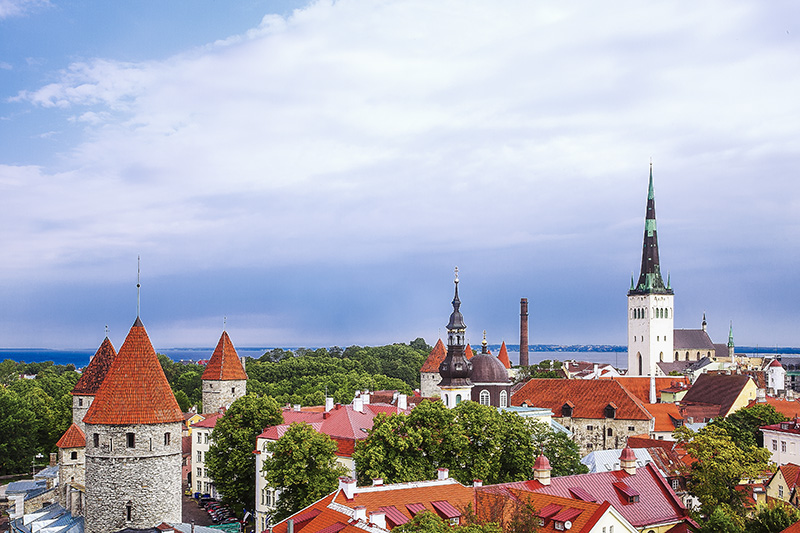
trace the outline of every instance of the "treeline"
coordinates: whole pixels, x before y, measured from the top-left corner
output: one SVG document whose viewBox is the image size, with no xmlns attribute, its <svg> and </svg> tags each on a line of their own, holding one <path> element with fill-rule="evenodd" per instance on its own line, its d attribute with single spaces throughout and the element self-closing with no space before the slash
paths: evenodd
<svg viewBox="0 0 800 533">
<path fill-rule="evenodd" d="M 407 344 L 401 343 L 375 347 L 351 346 L 345 349 L 338 347 L 311 349 L 302 348 L 292 351 L 278 348 L 268 351 L 257 359 L 247 358 L 245 367 L 248 375 L 248 392 L 271 396 L 280 404 L 323 405 L 326 393 L 338 403 L 350 403 L 356 390 L 397 390 L 409 394 L 419 387 L 419 370 L 432 349 L 421 337 Z M 193 405 L 202 406 L 201 379 L 205 367 L 195 364 L 178 363 L 160 354 L 159 360 L 181 408 L 186 411 Z"/>
<path fill-rule="evenodd" d="M 33 462 L 40 463 L 46 461 L 50 453 L 56 451 L 55 444 L 71 423 L 72 397 L 70 393 L 80 377 L 73 365 L 56 365 L 52 362 L 36 363 L 18 363 L 8 359 L 0 363 L 0 475 L 29 472 Z M 35 376 L 35 379 L 24 379 L 22 375 Z"/>
</svg>

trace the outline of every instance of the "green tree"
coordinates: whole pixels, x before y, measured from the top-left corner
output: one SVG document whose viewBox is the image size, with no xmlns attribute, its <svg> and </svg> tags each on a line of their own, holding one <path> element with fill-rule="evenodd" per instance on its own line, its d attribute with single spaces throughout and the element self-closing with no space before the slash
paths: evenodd
<svg viewBox="0 0 800 533">
<path fill-rule="evenodd" d="M 347 474 L 347 469 L 336 461 L 337 445 L 331 438 L 314 430 L 311 426 L 305 423 L 293 423 L 282 437 L 267 447 L 271 455 L 265 459 L 263 470 L 266 474 L 266 478 L 271 486 L 281 488 L 274 520 L 281 520 L 318 500 L 336 489 L 338 477 Z"/>
<path fill-rule="evenodd" d="M 754 446 L 739 447 L 722 427 L 709 425 L 695 433 L 690 431 L 676 432 L 686 443 L 687 452 L 698 461 L 692 463 L 689 490 L 701 502 L 701 510 L 704 515 L 711 517 L 718 506 L 724 505 L 737 515 L 744 516 L 744 494 L 736 490 L 736 486 L 743 480 L 756 479 L 771 469 L 770 454 L 768 450 Z"/>
<path fill-rule="evenodd" d="M 214 481 L 215 486 L 225 501 L 240 510 L 246 506 L 250 507 L 255 500 L 255 457 L 253 453 L 257 436 L 267 427 L 283 423 L 282 413 L 274 399 L 270 397 L 247 394 L 234 402 L 224 415 L 217 422 L 211 436 L 213 442 L 207 454 L 207 460 L 210 476 Z"/>
<path fill-rule="evenodd" d="M 533 439 L 538 450 L 547 457 L 552 467 L 551 476 L 556 477 L 578 474 L 588 473 L 588 467 L 580 462 L 580 454 L 578 445 L 563 432 L 557 432 L 548 425 L 541 423 L 533 423 Z"/>
<path fill-rule="evenodd" d="M 742 447 L 751 446 L 763 447 L 763 433 L 758 429 L 765 425 L 775 424 L 787 420 L 785 416 L 775 410 L 773 406 L 766 404 L 757 404 L 752 407 L 740 409 L 726 417 L 716 419 L 709 424 L 723 428 L 737 445 Z"/>
<path fill-rule="evenodd" d="M 800 511 L 793 507 L 778 501 L 774 501 L 767 505 L 760 505 L 752 519 L 747 521 L 746 530 L 749 533 L 778 533 L 782 531 L 800 520 Z"/>
<path fill-rule="evenodd" d="M 187 413 L 192 405 L 186 393 L 182 390 L 178 390 L 178 391 L 174 393 L 177 402 L 182 412 Z"/>
<path fill-rule="evenodd" d="M 700 529 L 701 533 L 745 533 L 742 517 L 726 505 L 723 504 L 716 507 L 706 522 L 702 524 Z"/>
</svg>

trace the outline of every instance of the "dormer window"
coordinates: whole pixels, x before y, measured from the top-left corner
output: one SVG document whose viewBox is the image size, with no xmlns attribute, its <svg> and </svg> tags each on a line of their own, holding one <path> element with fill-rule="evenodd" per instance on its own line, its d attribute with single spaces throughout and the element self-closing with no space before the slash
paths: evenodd
<svg viewBox="0 0 800 533">
<path fill-rule="evenodd" d="M 570 402 L 566 402 L 562 407 L 562 417 L 572 417 L 574 408 L 573 404 Z"/>
<path fill-rule="evenodd" d="M 614 419 L 616 415 L 616 405 L 612 402 L 606 406 L 604 410 L 604 414 L 605 418 Z"/>
</svg>

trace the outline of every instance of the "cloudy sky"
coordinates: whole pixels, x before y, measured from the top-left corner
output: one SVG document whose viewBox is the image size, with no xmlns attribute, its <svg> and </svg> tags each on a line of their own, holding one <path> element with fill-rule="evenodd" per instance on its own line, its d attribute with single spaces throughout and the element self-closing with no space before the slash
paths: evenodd
<svg viewBox="0 0 800 533">
<path fill-rule="evenodd" d="M 0 0 L 0 347 L 92 348 L 100 344 L 106 323 L 117 346 L 135 318 L 137 255 L 142 259 L 141 315 L 155 346 L 214 346 L 227 316 L 227 330 L 239 346 L 382 344 L 442 336 L 451 309 L 453 266 L 460 267 L 460 293 L 470 342 L 477 345 L 485 328 L 490 342 L 518 342 L 520 297 L 529 298 L 533 343 L 626 343 L 626 292 L 640 262 L 649 166 L 653 160 L 662 269 L 675 290 L 675 327 L 697 328 L 705 311 L 713 341 L 724 342 L 731 320 L 738 345 L 800 345 L 798 272 L 800 268 L 800 6 L 794 1 L 603 2 L 424 0 L 94 2 L 50 0 Z"/>
</svg>

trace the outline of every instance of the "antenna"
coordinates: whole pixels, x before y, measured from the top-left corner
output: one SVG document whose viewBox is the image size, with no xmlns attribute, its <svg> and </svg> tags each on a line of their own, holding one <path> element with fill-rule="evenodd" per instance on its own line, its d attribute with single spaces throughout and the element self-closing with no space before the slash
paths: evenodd
<svg viewBox="0 0 800 533">
<path fill-rule="evenodd" d="M 140 315 L 140 286 L 141 288 L 140 279 L 140 257 L 141 256 L 137 255 L 137 286 L 136 284 L 137 290 L 137 317 L 141 316 Z"/>
</svg>

